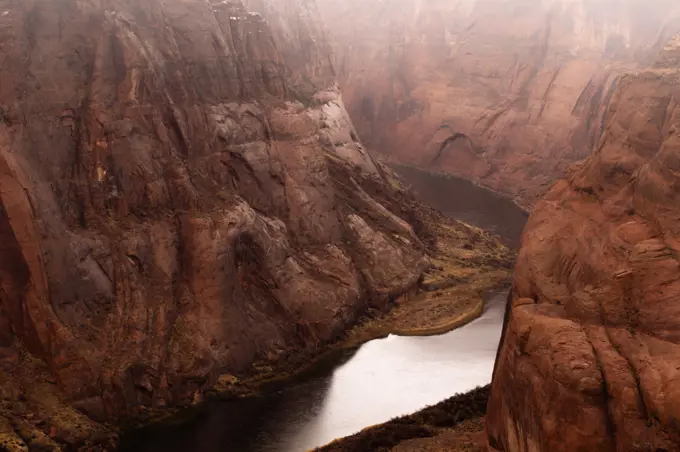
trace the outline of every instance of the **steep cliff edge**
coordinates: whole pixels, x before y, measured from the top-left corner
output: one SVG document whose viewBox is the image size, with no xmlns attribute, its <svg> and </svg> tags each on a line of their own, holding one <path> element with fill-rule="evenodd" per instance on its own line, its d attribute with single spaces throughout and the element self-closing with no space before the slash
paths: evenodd
<svg viewBox="0 0 680 452">
<path fill-rule="evenodd" d="M 276 363 L 293 350 L 313 350 L 333 339 L 370 306 L 383 307 L 416 284 L 425 268 L 424 247 L 411 226 L 388 209 L 409 215 L 390 197 L 390 185 L 359 143 L 337 89 L 326 43 L 313 1 L 93 0 L 35 0 L 0 4 L 0 356 L 0 446 L 24 451 L 23 441 L 52 445 L 50 437 L 74 445 L 108 431 L 98 423 L 146 409 L 196 401 L 221 372 L 247 372 L 254 363 Z M 361 187 L 381 187 L 387 208 Z"/>
<path fill-rule="evenodd" d="M 604 135 L 596 152 L 538 202 L 525 231 L 516 269 L 514 293 L 503 341 L 496 364 L 487 419 L 488 438 L 492 447 L 505 451 L 680 451 L 680 103 L 680 37 L 666 45 L 657 63 L 647 69 L 623 77 L 609 107 Z"/>
<path fill-rule="evenodd" d="M 644 68 L 654 57 L 665 40 L 680 29 L 680 7 L 675 1 L 613 0 L 551 0 L 542 2 L 510 0 L 381 0 L 320 0 L 319 4 L 333 40 L 339 81 L 352 119 L 367 146 L 403 163 L 460 175 L 512 197 L 530 207 L 574 161 L 587 157 L 602 132 L 604 111 L 615 88 L 618 75 L 642 62 Z"/>
</svg>

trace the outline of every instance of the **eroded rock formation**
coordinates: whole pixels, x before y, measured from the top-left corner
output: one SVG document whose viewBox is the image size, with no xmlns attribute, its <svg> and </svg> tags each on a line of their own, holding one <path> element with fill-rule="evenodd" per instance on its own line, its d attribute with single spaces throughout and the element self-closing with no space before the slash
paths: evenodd
<svg viewBox="0 0 680 452">
<path fill-rule="evenodd" d="M 312 349 L 332 339 L 369 306 L 382 307 L 415 285 L 424 269 L 423 246 L 411 227 L 361 188 L 366 182 L 390 198 L 390 187 L 358 140 L 335 83 L 327 42 L 312 0 L 153 0 L 35 0 L 0 2 L 0 387 L 5 410 L 41 412 L 41 430 L 72 444 L 101 430 L 80 413 L 100 421 L 135 412 L 140 407 L 159 407 L 193 401 L 222 371 L 245 372 L 256 362 L 273 363 L 295 349 Z M 9 424 L 0 417 L 0 443 L 14 442 L 23 425 L 20 416 Z"/>
<path fill-rule="evenodd" d="M 495 371 L 487 421 L 490 445 L 502 451 L 680 451 L 680 42 L 677 37 L 666 46 L 657 62 L 649 68 L 623 77 L 607 111 L 607 122 L 602 140 L 595 153 L 557 185 L 536 206 L 525 231 L 516 269 L 512 305 Z"/>
<path fill-rule="evenodd" d="M 587 156 L 601 135 L 605 108 L 616 87 L 617 75 L 641 62 L 644 68 L 656 55 L 667 38 L 680 29 L 680 8 L 675 0 L 552 0 L 540 2 L 529 0 L 381 0 L 319 0 L 334 42 L 340 84 L 352 119 L 367 146 L 401 162 L 460 175 L 504 193 L 529 206 L 550 187 L 570 164 Z"/>
</svg>

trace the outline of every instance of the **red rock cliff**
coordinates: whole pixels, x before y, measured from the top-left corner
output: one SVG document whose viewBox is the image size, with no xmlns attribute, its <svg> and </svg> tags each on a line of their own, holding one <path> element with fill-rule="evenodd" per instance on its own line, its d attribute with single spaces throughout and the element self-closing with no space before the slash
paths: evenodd
<svg viewBox="0 0 680 452">
<path fill-rule="evenodd" d="M 319 0 L 320 6 L 334 40 L 339 79 L 352 118 L 365 144 L 398 161 L 461 175 L 513 197 L 529 206 L 560 176 L 570 163 L 586 157 L 601 134 L 604 112 L 622 70 L 654 56 L 664 41 L 680 28 L 680 8 L 675 0 L 554 0 L 539 2 L 531 0 L 381 0 Z"/>
<path fill-rule="evenodd" d="M 364 179 L 383 184 L 380 172 L 358 141 L 335 84 L 328 48 L 313 1 L 228 0 L 224 1 L 182 0 L 37 0 L 0 3 L 0 362 L 3 399 L 21 399 L 53 420 L 55 429 L 96 428 L 80 415 L 66 409 L 68 419 L 51 411 L 69 404 L 96 419 L 109 419 L 139 406 L 159 406 L 187 402 L 211 384 L 220 371 L 244 372 L 256 361 L 272 362 L 294 349 L 313 348 L 336 336 L 370 304 L 381 306 L 416 283 L 423 268 L 423 249 L 412 228 L 360 188 Z M 48 366 L 46 379 L 64 395 L 55 402 L 26 382 L 42 360 Z M 0 421 L 0 442 L 6 426 Z"/>
<path fill-rule="evenodd" d="M 680 37 L 667 45 L 657 63 L 650 68 L 623 77 L 608 109 L 604 135 L 596 152 L 538 203 L 526 228 L 516 269 L 514 293 L 502 345 L 496 365 L 487 421 L 490 444 L 502 451 L 680 451 L 680 159 Z"/>
</svg>

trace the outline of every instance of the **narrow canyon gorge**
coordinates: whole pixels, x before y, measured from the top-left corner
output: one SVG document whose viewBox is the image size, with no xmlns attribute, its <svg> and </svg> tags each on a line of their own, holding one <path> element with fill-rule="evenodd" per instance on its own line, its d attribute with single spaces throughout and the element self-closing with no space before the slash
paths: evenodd
<svg viewBox="0 0 680 452">
<path fill-rule="evenodd" d="M 607 452 L 680 451 L 680 34 L 680 3 L 670 0 L 0 0 L 0 451 L 234 451 L 239 452 L 370 451 Z"/>
</svg>

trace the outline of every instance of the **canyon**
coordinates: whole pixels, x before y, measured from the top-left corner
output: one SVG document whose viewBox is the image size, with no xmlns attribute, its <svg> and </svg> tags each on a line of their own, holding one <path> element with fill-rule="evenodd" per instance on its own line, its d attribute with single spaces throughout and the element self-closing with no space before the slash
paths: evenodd
<svg viewBox="0 0 680 452">
<path fill-rule="evenodd" d="M 318 0 L 333 42 L 338 79 L 351 117 L 366 146 L 393 161 L 464 177 L 508 196 L 529 209 L 573 163 L 588 156 L 602 133 L 607 105 L 623 72 L 650 64 L 667 39 L 680 30 L 680 6 L 673 0 L 551 0 L 538 2 L 530 0 L 412 0 L 348 1 Z"/>
<path fill-rule="evenodd" d="M 296 379 L 329 353 L 370 350 L 393 335 L 438 337 L 392 340 L 424 357 L 415 344 L 440 344 L 430 367 L 461 365 L 440 360 L 484 332 L 473 361 L 494 374 L 490 385 L 332 443 L 323 450 L 603 451 L 680 451 L 680 257 L 680 22 L 680 8 L 675 1 L 530 0 L 214 0 L 0 0 L 0 449 L 13 451 L 116 450 L 122 431 L 148 423 L 174 429 L 177 421 L 217 400 L 240 401 Z M 510 286 L 506 307 L 500 299 L 485 308 L 484 295 Z M 193 444 L 168 438 L 180 450 L 192 450 Z M 527 214 L 516 205 L 533 210 L 521 237 Z M 443 214 L 420 201 L 428 197 Z"/>
<path fill-rule="evenodd" d="M 222 373 L 244 375 L 286 361 L 293 354 L 312 355 L 341 335 L 370 309 L 384 309 L 416 288 L 427 265 L 425 251 L 428 235 L 407 195 L 393 188 L 386 171 L 362 148 L 335 83 L 328 45 L 313 1 L 228 1 L 38 0 L 1 3 L 0 17 L 0 448 L 15 450 L 114 446 L 116 434 L 110 423 L 148 411 L 197 403 Z"/>
<path fill-rule="evenodd" d="M 491 385 L 451 398 L 415 414 L 398 418 L 328 445 L 321 451 L 371 451 L 379 444 L 384 450 L 521 452 L 614 451 L 680 451 L 680 399 L 680 342 L 678 316 L 680 301 L 679 219 L 680 131 L 680 35 L 669 40 L 652 65 L 623 75 L 607 109 L 604 133 L 594 154 L 576 165 L 535 206 L 523 234 Z"/>
<path fill-rule="evenodd" d="M 0 4 L 0 450 L 115 450 L 122 431 L 201 405 L 207 397 L 234 397 L 255 393 L 261 382 L 288 377 L 340 343 L 350 347 L 395 331 L 417 334 L 448 331 L 482 314 L 481 293 L 508 280 L 515 255 L 499 239 L 475 227 L 445 217 L 418 201 L 391 169 L 369 155 L 352 124 L 335 79 L 330 46 L 313 0 L 157 0 L 34 0 Z"/>
</svg>

